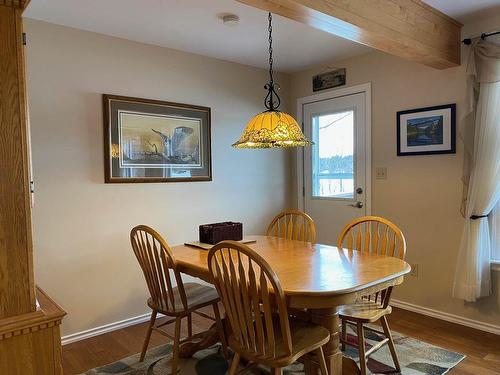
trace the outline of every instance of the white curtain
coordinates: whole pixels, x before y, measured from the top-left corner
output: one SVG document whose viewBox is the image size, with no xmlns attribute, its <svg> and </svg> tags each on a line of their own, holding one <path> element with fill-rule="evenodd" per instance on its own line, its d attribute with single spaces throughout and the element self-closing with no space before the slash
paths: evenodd
<svg viewBox="0 0 500 375">
<path fill-rule="evenodd" d="M 491 234 L 491 239 L 492 259 L 500 263 L 500 200 L 496 205 L 496 206 L 490 214 L 489 217 L 489 223 Z"/>
<path fill-rule="evenodd" d="M 487 215 L 493 210 L 500 198 L 500 46 L 495 44 L 482 41 L 478 41 L 472 47 L 468 67 L 468 73 L 474 78 L 475 104 L 474 136 L 470 175 L 468 183 L 467 196 L 465 207 L 464 229 L 462 235 L 453 288 L 453 296 L 464 300 L 473 302 L 481 297 L 491 295 L 491 241 Z"/>
</svg>

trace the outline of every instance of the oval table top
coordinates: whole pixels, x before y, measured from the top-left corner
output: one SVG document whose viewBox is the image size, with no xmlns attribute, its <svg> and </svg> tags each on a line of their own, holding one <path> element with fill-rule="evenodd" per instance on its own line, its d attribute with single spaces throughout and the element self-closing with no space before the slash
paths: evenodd
<svg viewBox="0 0 500 375">
<path fill-rule="evenodd" d="M 355 293 L 390 282 L 393 285 L 401 283 L 404 275 L 410 272 L 411 268 L 405 261 L 392 257 L 362 253 L 356 250 L 338 249 L 337 247 L 266 236 L 248 236 L 244 238 L 257 241 L 248 245 L 265 259 L 276 273 L 280 281 L 285 294 L 289 296 L 330 297 Z M 199 277 L 210 282 L 207 259 L 208 251 L 185 245 L 181 245 L 171 248 L 182 272 Z"/>
</svg>

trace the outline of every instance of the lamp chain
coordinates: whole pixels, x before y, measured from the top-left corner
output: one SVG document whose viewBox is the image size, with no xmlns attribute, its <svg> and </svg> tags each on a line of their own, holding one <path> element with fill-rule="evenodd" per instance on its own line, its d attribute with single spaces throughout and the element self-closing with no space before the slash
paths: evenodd
<svg viewBox="0 0 500 375">
<path fill-rule="evenodd" d="M 276 91 L 277 87 L 279 90 L 279 86 L 274 82 L 273 73 L 273 52 L 272 41 L 273 43 L 272 34 L 273 29 L 272 26 L 272 15 L 269 11 L 268 18 L 268 29 L 269 35 L 268 39 L 269 43 L 269 71 L 270 79 L 269 83 L 264 86 L 268 93 L 265 99 L 265 106 L 269 111 L 273 111 L 277 109 L 280 105 L 281 101 Z"/>
<path fill-rule="evenodd" d="M 268 17 L 269 23 L 268 28 L 269 36 L 268 41 L 269 39 L 269 65 L 270 83 L 272 84 L 274 83 L 273 78 L 273 53 L 272 40 L 273 42 L 272 35 L 272 30 L 273 32 L 272 23 L 272 15 L 269 11 Z"/>
</svg>

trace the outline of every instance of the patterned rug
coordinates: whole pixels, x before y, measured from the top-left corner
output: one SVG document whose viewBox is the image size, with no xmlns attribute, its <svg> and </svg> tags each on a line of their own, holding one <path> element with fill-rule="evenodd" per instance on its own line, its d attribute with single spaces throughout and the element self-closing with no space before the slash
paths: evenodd
<svg viewBox="0 0 500 375">
<path fill-rule="evenodd" d="M 372 374 L 433 375 L 445 374 L 463 360 L 465 356 L 394 332 L 393 336 L 402 370 L 400 374 L 395 370 L 389 350 L 386 345 L 373 354 L 368 361 L 368 367 Z M 84 375 L 168 375 L 170 371 L 170 361 L 172 350 L 171 344 L 166 344 L 149 350 L 143 363 L 139 362 L 139 354 L 134 355 L 104 366 L 87 371 Z M 225 375 L 228 369 L 228 364 L 220 352 L 220 345 L 197 352 L 192 359 L 180 360 L 180 370 L 179 375 Z M 304 374 L 302 364 L 296 363 L 284 369 L 284 373 L 288 375 L 299 375 Z M 365 335 L 367 349 L 383 338 L 378 335 L 366 330 Z M 344 353 L 357 361 L 357 352 L 355 348 L 348 347 Z M 264 367 L 250 370 L 244 373 L 251 374 L 264 374 L 268 373 Z M 353 332 L 348 332 L 348 340 L 355 343 L 356 338 Z"/>
</svg>

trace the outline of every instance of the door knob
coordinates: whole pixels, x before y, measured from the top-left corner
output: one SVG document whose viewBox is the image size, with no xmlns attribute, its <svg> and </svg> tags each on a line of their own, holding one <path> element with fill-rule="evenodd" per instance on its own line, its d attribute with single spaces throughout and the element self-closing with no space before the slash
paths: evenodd
<svg viewBox="0 0 500 375">
<path fill-rule="evenodd" d="M 363 206 L 363 202 L 359 201 L 355 202 L 354 204 L 350 204 L 348 205 L 356 208 L 362 208 Z"/>
<path fill-rule="evenodd" d="M 363 189 L 360 187 L 359 186 L 356 190 L 357 195 L 358 194 L 362 194 L 363 193 Z"/>
</svg>

